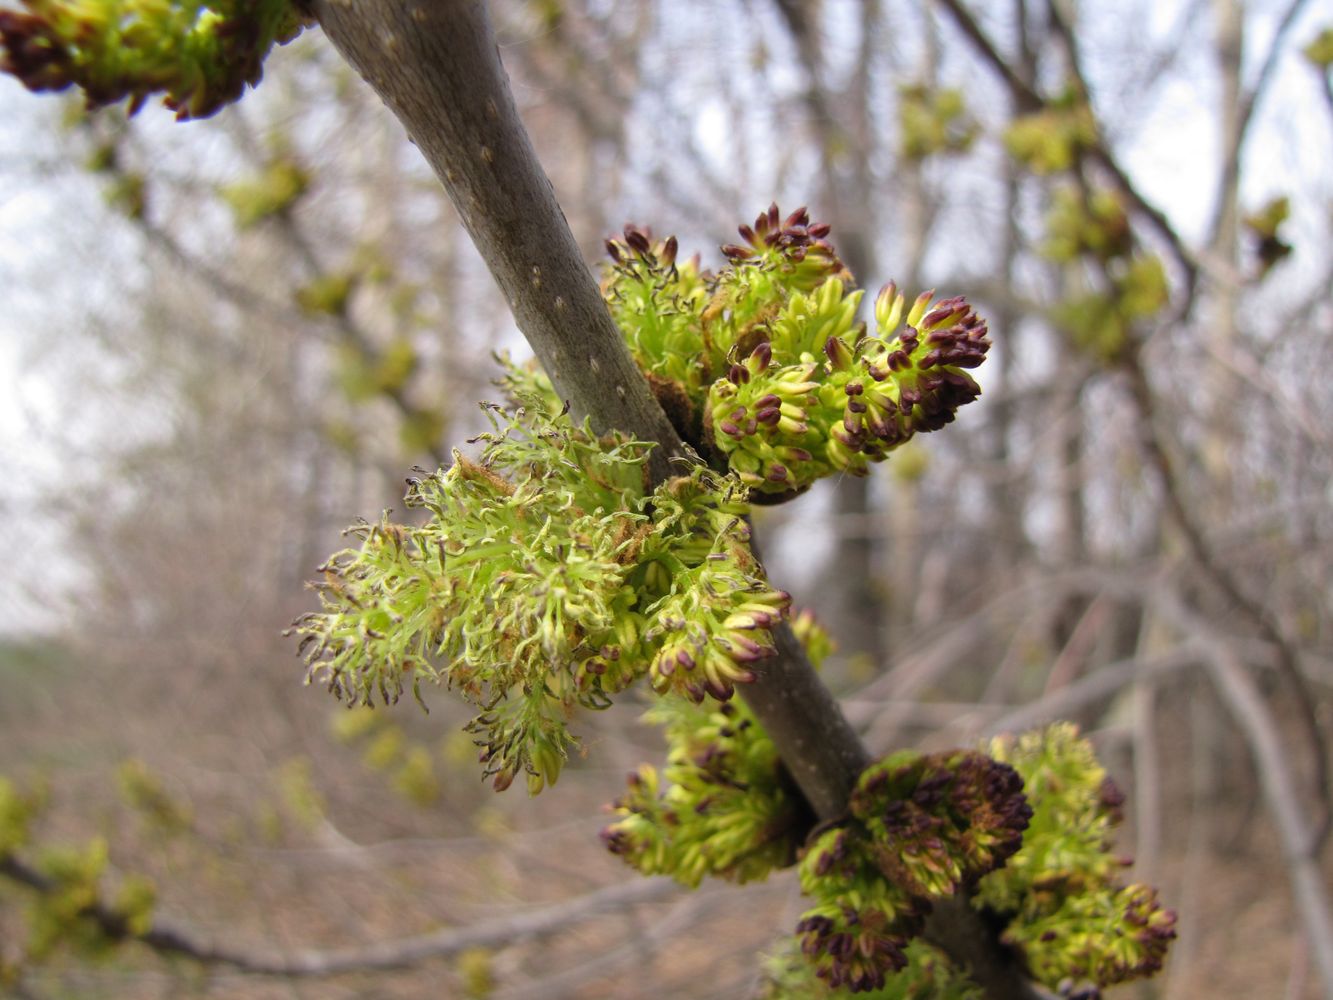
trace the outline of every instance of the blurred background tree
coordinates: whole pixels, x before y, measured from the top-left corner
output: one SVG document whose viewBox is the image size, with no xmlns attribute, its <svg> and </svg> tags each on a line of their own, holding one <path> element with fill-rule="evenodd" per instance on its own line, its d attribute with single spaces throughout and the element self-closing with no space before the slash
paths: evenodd
<svg viewBox="0 0 1333 1000">
<path fill-rule="evenodd" d="M 1073 4 L 1057 0 L 672 3 L 496 0 L 504 57 L 543 160 L 589 260 L 627 219 L 712 247 L 769 202 L 811 204 L 860 282 L 966 293 L 990 319 L 996 354 L 959 432 L 760 516 L 771 572 L 843 642 L 829 672 L 873 749 L 952 746 L 1061 715 L 1079 720 L 1130 795 L 1125 850 L 1179 908 L 1182 938 L 1165 975 L 1141 995 L 1328 996 L 1327 820 L 1333 593 L 1331 406 L 1322 369 L 1333 357 L 1333 196 L 1325 167 L 1333 134 L 1328 11 L 1300 1 Z M 390 116 L 315 32 L 270 59 L 264 88 L 211 120 L 178 127 L 153 106 L 136 116 L 29 99 L 7 78 L 0 87 L 0 286 L 4 288 L 3 507 L 13 528 L 0 657 L 0 770 L 43 799 L 38 844 L 109 845 L 109 884 L 150 876 L 159 916 L 228 951 L 206 966 L 123 948 L 95 960 L 67 946 L 42 954 L 19 928 L 41 894 L 0 879 L 0 981 L 20 996 L 415 996 L 447 979 L 464 996 L 737 996 L 759 988 L 758 962 L 801 910 L 794 879 L 683 896 L 654 882 L 630 883 L 594 836 L 622 772 L 660 752 L 631 709 L 606 712 L 556 800 L 497 796 L 478 784 L 463 712 L 438 698 L 433 712 L 347 713 L 307 690 L 283 627 L 309 604 L 301 586 L 350 520 L 401 505 L 402 479 L 481 427 L 493 350 L 523 350 L 506 311 L 432 176 Z"/>
</svg>

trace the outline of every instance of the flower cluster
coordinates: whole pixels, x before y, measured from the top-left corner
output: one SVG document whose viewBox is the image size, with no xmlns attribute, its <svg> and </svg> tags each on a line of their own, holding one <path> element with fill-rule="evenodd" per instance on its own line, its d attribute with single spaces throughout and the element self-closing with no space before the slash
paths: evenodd
<svg viewBox="0 0 1333 1000">
<path fill-rule="evenodd" d="M 1055 261 L 1081 265 L 1070 269 L 1073 290 L 1051 312 L 1074 345 L 1103 364 L 1115 365 L 1135 349 L 1135 326 L 1160 311 L 1169 301 L 1169 286 L 1161 258 L 1136 246 L 1122 199 L 1112 191 L 1076 184 L 1057 189 L 1046 218 L 1047 238 L 1042 252 Z M 1101 273 L 1101 280 L 1095 284 L 1087 283 L 1085 264 L 1093 264 Z"/>
<path fill-rule="evenodd" d="M 81 846 L 34 846 L 33 826 L 48 805 L 48 790 L 41 786 L 25 788 L 0 775 L 0 882 L 9 881 L 25 890 L 24 934 L 0 958 L 0 988 L 13 984 L 24 967 L 46 961 L 69 949 L 86 957 L 103 957 L 117 942 L 149 933 L 157 893 L 151 880 L 136 874 L 121 875 L 114 893 L 104 887 L 109 858 L 107 841 L 98 835 Z"/>
<path fill-rule="evenodd" d="M 482 709 L 472 724 L 486 770 L 500 789 L 525 772 L 532 791 L 554 782 L 576 741 L 566 725 L 574 706 L 606 707 L 610 697 L 647 673 L 656 689 L 693 699 L 730 697 L 734 684 L 751 680 L 753 663 L 774 651 L 768 629 L 784 615 L 789 597 L 769 587 L 749 548 L 744 489 L 701 468 L 646 492 L 642 466 L 649 446 L 619 437 L 602 438 L 538 407 L 508 411 L 489 407 L 494 430 L 480 437 L 486 446 L 476 463 L 457 453 L 449 470 L 410 479 L 406 502 L 429 515 L 422 527 L 408 527 L 384 518 L 350 529 L 361 545 L 335 554 L 322 569 L 321 608 L 294 623 L 312 676 L 353 705 L 395 701 L 409 684 L 419 700 L 421 680 L 449 683 Z"/>
<path fill-rule="evenodd" d="M 622 241 L 608 240 L 605 245 L 613 264 L 603 283 L 603 292 L 613 316 L 629 340 L 629 346 L 648 376 L 673 381 L 696 393 L 700 390 L 707 371 L 700 347 L 698 317 L 707 303 L 708 291 L 697 257 L 678 262 L 678 245 L 674 236 L 656 243 L 647 231 L 627 225 Z"/>
<path fill-rule="evenodd" d="M 940 951 L 919 938 L 909 942 L 904 950 L 906 964 L 898 973 L 886 977 L 882 986 L 864 993 L 866 1000 L 982 1000 L 981 990 Z M 759 1000 L 831 1000 L 848 992 L 830 986 L 818 976 L 793 939 L 787 939 L 787 943 L 766 962 L 764 983 L 758 995 Z"/>
<path fill-rule="evenodd" d="M 859 475 L 917 433 L 937 429 L 952 421 L 958 407 L 976 398 L 981 391 L 967 371 L 981 364 L 989 347 L 985 322 L 959 297 L 932 304 L 930 292 L 917 298 L 907 311 L 895 285 L 886 285 L 875 301 L 875 335 L 856 317 L 863 293 L 850 287 L 851 277 L 826 239 L 829 226 L 813 222 L 804 208 L 783 219 L 774 205 L 751 225 L 739 227 L 743 242 L 722 247 L 728 263 L 715 275 L 700 272 L 696 259 L 680 264 L 674 237 L 655 244 L 645 231 L 628 226 L 621 240 L 607 241 L 613 263 L 603 283 L 604 295 L 634 354 L 683 434 L 733 471 L 756 493 L 778 499 L 800 491 L 822 476 L 845 472 Z"/>
<path fill-rule="evenodd" d="M 26 846 L 30 838 L 31 825 L 42 804 L 40 796 L 20 788 L 7 778 L 0 776 L 0 860 Z"/>
<path fill-rule="evenodd" d="M 858 992 L 883 988 L 888 975 L 908 965 L 907 948 L 934 900 L 955 894 L 1003 864 L 1019 848 L 1030 814 L 1018 775 L 1009 766 L 969 750 L 932 755 L 903 750 L 871 766 L 860 776 L 851 798 L 849 819 L 819 836 L 808 848 L 800 864 L 802 890 L 816 902 L 796 925 L 802 948 L 818 975 L 832 987 Z"/>
<path fill-rule="evenodd" d="M 0 67 L 34 91 L 59 91 L 75 85 L 82 89 L 91 108 L 129 99 L 132 114 L 154 93 L 165 92 L 165 103 L 181 119 L 207 117 L 240 97 L 246 85 L 259 82 L 263 60 L 274 43 L 285 43 L 299 34 L 305 20 L 289 0 L 24 0 L 25 11 L 0 11 Z"/>
<path fill-rule="evenodd" d="M 847 821 L 818 835 L 801 860 L 802 887 L 817 902 L 798 925 L 799 943 L 807 961 L 798 965 L 787 951 L 771 963 L 765 996 L 772 1000 L 833 996 L 837 991 L 868 992 L 876 1000 L 975 1000 L 979 993 L 946 957 L 914 936 L 933 899 L 965 890 L 1041 984 L 1092 997 L 1103 987 L 1158 971 L 1174 934 L 1175 914 L 1161 907 L 1154 889 L 1140 884 L 1120 885 L 1116 876 L 1126 863 L 1110 851 L 1123 799 L 1073 725 L 1059 724 L 1044 731 L 992 742 L 988 756 L 960 751 L 944 755 L 896 754 L 869 768 L 857 782 Z"/>
<path fill-rule="evenodd" d="M 996 758 L 1009 762 L 1023 777 L 1035 809 L 1022 849 L 1005 868 L 986 877 L 977 887 L 976 902 L 1007 921 L 1004 939 L 1021 950 L 1032 975 L 1051 988 L 1069 979 L 1102 987 L 1159 971 L 1174 935 L 1175 913 L 1161 907 L 1155 888 L 1143 885 L 1120 886 L 1116 876 L 1126 862 L 1111 854 L 1111 836 L 1121 817 L 1123 798 L 1096 760 L 1093 750 L 1072 725 L 1061 724 L 1016 740 L 996 740 L 989 749 Z"/>
<path fill-rule="evenodd" d="M 647 764 L 630 776 L 628 792 L 612 807 L 617 819 L 601 832 L 607 848 L 645 875 L 666 874 L 693 888 L 709 875 L 744 882 L 762 879 L 773 870 L 794 864 L 798 847 L 815 820 L 783 769 L 776 749 L 743 702 L 693 704 L 678 698 L 666 698 L 647 714 L 648 721 L 664 725 L 670 748 L 663 774 Z"/>
</svg>

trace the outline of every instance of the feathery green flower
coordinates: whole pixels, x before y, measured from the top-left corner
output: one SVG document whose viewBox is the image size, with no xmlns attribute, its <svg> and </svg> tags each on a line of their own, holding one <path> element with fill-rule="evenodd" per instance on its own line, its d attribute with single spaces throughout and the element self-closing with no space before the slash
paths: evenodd
<svg viewBox="0 0 1333 1000">
<path fill-rule="evenodd" d="M 753 679 L 752 663 L 773 653 L 768 631 L 784 614 L 790 598 L 769 586 L 750 550 L 745 491 L 739 484 L 699 467 L 646 493 L 642 466 L 650 446 L 615 436 L 599 439 L 532 397 L 533 410 L 487 408 L 493 424 L 479 462 L 456 453 L 451 468 L 409 480 L 407 503 L 430 515 L 421 527 L 400 526 L 385 518 L 350 529 L 361 544 L 332 556 L 317 587 L 322 607 L 295 622 L 311 674 L 352 705 L 395 701 L 409 684 L 419 700 L 422 680 L 451 685 L 481 709 L 468 728 L 477 737 L 485 773 L 502 789 L 524 772 L 532 792 L 555 782 L 576 741 L 567 724 L 576 707 L 600 708 L 637 678 L 650 673 L 654 686 L 695 699 L 730 697 L 734 685 Z"/>
</svg>

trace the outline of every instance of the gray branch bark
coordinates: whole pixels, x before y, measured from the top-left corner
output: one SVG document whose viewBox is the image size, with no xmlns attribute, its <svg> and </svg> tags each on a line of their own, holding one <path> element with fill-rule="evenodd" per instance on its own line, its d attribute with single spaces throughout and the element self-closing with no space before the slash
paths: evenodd
<svg viewBox="0 0 1333 1000">
<path fill-rule="evenodd" d="M 587 268 L 521 122 L 500 59 L 485 3 L 480 0 L 314 0 L 310 7 L 334 45 L 395 113 L 440 179 L 512 309 L 518 325 L 550 375 L 558 393 L 599 431 L 617 429 L 658 444 L 650 474 L 655 482 L 672 475 L 672 460 L 687 459 L 687 452 L 635 366 Z M 848 794 L 869 757 L 830 693 L 818 679 L 794 636 L 785 626 L 775 631 L 779 653 L 743 693 L 819 817 L 832 820 L 845 814 Z M 1014 958 L 965 904 L 937 907 L 927 935 L 973 975 L 992 1000 L 1025 1000 L 1039 995 L 1024 979 Z"/>
<path fill-rule="evenodd" d="M 274 953 L 209 942 L 190 930 L 159 918 L 146 932 L 136 932 L 120 912 L 98 901 L 80 914 L 97 925 L 111 940 L 135 940 L 162 955 L 186 957 L 205 966 L 223 966 L 254 975 L 282 977 L 326 977 L 355 972 L 388 971 L 409 968 L 428 960 L 450 957 L 472 948 L 506 948 L 521 942 L 554 936 L 599 915 L 670 897 L 679 888 L 668 879 L 640 879 L 599 888 L 586 894 L 512 916 L 339 950 Z M 12 856 L 0 858 L 0 877 L 48 895 L 59 888 L 55 882 L 33 867 Z"/>
<path fill-rule="evenodd" d="M 598 434 L 617 429 L 658 444 L 650 461 L 650 474 L 659 481 L 672 474 L 672 460 L 686 458 L 685 448 L 640 375 L 607 310 L 523 126 L 498 55 L 487 9 L 484 2 L 356 2 L 352 0 L 321 0 L 311 6 L 330 39 L 394 112 L 439 178 L 513 312 L 516 321 L 560 393 L 578 417 L 590 417 Z"/>
</svg>

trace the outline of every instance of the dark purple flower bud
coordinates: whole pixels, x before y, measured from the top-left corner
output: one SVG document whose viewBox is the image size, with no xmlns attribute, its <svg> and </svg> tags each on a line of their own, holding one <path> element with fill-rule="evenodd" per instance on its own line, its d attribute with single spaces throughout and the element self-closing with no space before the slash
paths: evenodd
<svg viewBox="0 0 1333 1000">
<path fill-rule="evenodd" d="M 627 245 L 641 256 L 648 257 L 651 251 L 651 243 L 645 232 L 633 225 L 626 225 L 624 232 L 625 241 Z"/>
<path fill-rule="evenodd" d="M 758 411 L 755 416 L 755 420 L 759 423 L 771 426 L 775 425 L 781 420 L 781 412 L 779 408 L 775 407 L 768 407 Z"/>
<path fill-rule="evenodd" d="M 1119 824 L 1123 819 L 1123 807 L 1126 800 L 1125 795 L 1108 775 L 1103 781 L 1099 789 L 1099 803 L 1113 824 Z"/>
<path fill-rule="evenodd" d="M 746 260 L 755 255 L 751 248 L 734 244 L 728 244 L 721 247 L 721 251 L 725 256 L 734 261 L 741 261 Z"/>
<path fill-rule="evenodd" d="M 665 240 L 660 258 L 662 262 L 668 265 L 674 264 L 678 251 L 678 242 L 676 236 L 672 235 Z"/>
<path fill-rule="evenodd" d="M 830 426 L 830 436 L 852 451 L 859 451 L 865 441 L 865 437 L 859 428 L 847 429 L 844 422 Z"/>
<path fill-rule="evenodd" d="M 831 229 L 830 225 L 826 223 L 815 223 L 808 226 L 808 232 L 811 237 L 818 240 L 822 239 L 830 233 Z"/>
<path fill-rule="evenodd" d="M 888 354 L 884 360 L 888 367 L 892 371 L 903 371 L 911 367 L 911 362 L 908 353 L 902 349 L 898 349 Z"/>
<path fill-rule="evenodd" d="M 918 327 L 923 329 L 937 326 L 957 316 L 962 316 L 968 307 L 962 297 L 954 297 L 938 303 L 922 320 Z"/>
<path fill-rule="evenodd" d="M 839 370 L 845 370 L 851 365 L 853 358 L 852 352 L 840 338 L 832 337 L 824 343 L 824 351 L 834 369 Z"/>
<path fill-rule="evenodd" d="M 874 436 L 889 445 L 897 443 L 899 435 L 896 422 L 876 410 L 872 410 L 864 417 L 866 429 Z"/>
<path fill-rule="evenodd" d="M 618 246 L 613 240 L 608 238 L 603 242 L 607 253 L 616 264 L 622 263 L 622 257 Z"/>
</svg>

